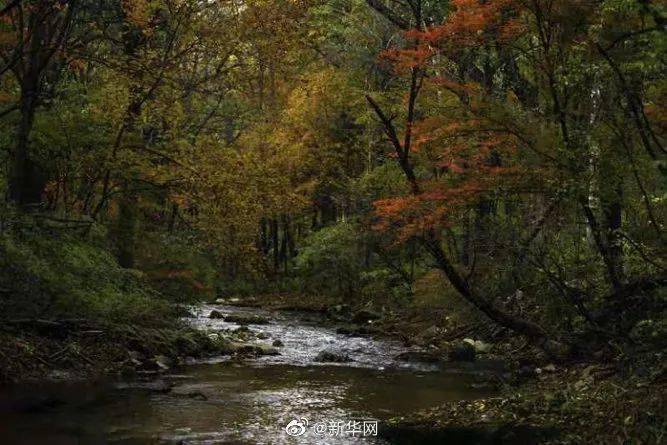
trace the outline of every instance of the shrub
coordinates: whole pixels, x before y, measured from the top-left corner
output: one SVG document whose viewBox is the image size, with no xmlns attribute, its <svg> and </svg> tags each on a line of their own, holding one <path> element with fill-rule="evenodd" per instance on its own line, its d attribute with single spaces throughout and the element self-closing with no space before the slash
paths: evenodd
<svg viewBox="0 0 667 445">
<path fill-rule="evenodd" d="M 20 231 L 16 230 L 0 234 L 0 288 L 2 292 L 2 310 L 6 317 L 84 318 L 158 325 L 166 322 L 172 310 L 163 296 L 150 288 L 141 272 L 121 268 L 108 250 L 80 236 L 49 233 L 34 227 L 24 228 Z"/>
</svg>

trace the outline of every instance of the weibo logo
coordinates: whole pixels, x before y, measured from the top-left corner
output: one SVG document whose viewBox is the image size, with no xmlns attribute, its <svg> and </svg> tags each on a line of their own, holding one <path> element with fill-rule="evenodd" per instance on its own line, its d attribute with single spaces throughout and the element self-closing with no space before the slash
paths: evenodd
<svg viewBox="0 0 667 445">
<path fill-rule="evenodd" d="M 308 420 L 304 418 L 299 419 L 293 419 L 285 428 L 286 433 L 291 436 L 300 436 L 304 434 L 306 430 L 306 426 L 308 425 Z"/>
</svg>

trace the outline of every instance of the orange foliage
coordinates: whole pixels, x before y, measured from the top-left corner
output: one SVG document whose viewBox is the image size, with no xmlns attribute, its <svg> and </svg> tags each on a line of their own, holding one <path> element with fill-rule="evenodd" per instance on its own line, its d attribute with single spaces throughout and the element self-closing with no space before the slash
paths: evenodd
<svg viewBox="0 0 667 445">
<path fill-rule="evenodd" d="M 429 28 L 425 31 L 411 31 L 407 34 L 417 41 L 423 41 L 435 46 L 439 46 L 444 43 L 453 47 L 474 46 L 482 43 L 489 38 L 488 33 L 493 33 L 496 40 L 501 39 L 505 40 L 515 36 L 522 31 L 519 23 L 514 17 L 518 9 L 518 5 L 515 0 L 495 0 L 491 1 L 469 0 L 451 0 L 455 10 L 442 25 Z"/>
<path fill-rule="evenodd" d="M 402 240 L 432 229 L 452 226 L 484 196 L 491 197 L 502 191 L 520 191 L 529 181 L 534 184 L 538 172 L 516 166 L 516 153 L 520 144 L 516 137 L 505 130 L 489 117 L 489 101 L 483 88 L 478 82 L 458 81 L 439 75 L 426 78 L 432 87 L 452 93 L 460 101 L 456 113 L 426 118 L 412 125 L 413 142 L 410 148 L 413 162 L 424 162 L 430 179 L 417 179 L 419 193 L 380 200 L 374 203 L 377 218 L 375 228 L 379 230 L 396 230 Z M 463 49 L 477 47 L 490 42 L 501 45 L 525 32 L 520 20 L 522 9 L 519 0 L 452 0 L 453 10 L 444 23 L 425 29 L 417 29 L 406 32 L 408 48 L 387 50 L 380 56 L 399 72 L 427 66 L 438 55 L 455 56 Z"/>
<path fill-rule="evenodd" d="M 400 241 L 436 228 L 449 227 L 456 224 L 457 220 L 470 206 L 475 204 L 481 197 L 506 187 L 510 187 L 513 181 L 521 180 L 522 172 L 514 167 L 470 165 L 460 164 L 452 160 L 447 165 L 448 173 L 458 179 L 451 183 L 436 180 L 421 182 L 423 192 L 417 195 L 403 196 L 379 200 L 374 203 L 377 220 L 373 228 L 382 232 L 390 229 L 398 231 Z"/>
<path fill-rule="evenodd" d="M 440 25 L 430 27 L 425 30 L 415 29 L 405 32 L 406 37 L 413 43 L 410 48 L 386 50 L 380 56 L 391 62 L 398 71 L 423 66 L 434 56 L 442 52 L 458 52 L 461 48 L 478 46 L 489 40 L 489 34 L 492 34 L 493 40 L 500 43 L 508 41 L 523 33 L 524 27 L 517 17 L 521 8 L 517 0 L 495 0 L 491 1 L 469 0 L 452 0 L 454 11 L 445 22 Z"/>
<path fill-rule="evenodd" d="M 519 144 L 514 136 L 493 129 L 489 122 L 477 117 L 453 121 L 433 117 L 422 121 L 414 127 L 418 150 L 414 151 L 428 153 L 432 167 L 438 172 L 431 179 L 418 182 L 421 191 L 418 195 L 403 196 L 380 200 L 374 203 L 377 217 L 375 230 L 396 230 L 402 240 L 431 229 L 452 226 L 462 214 L 482 197 L 504 189 L 508 190 L 521 187 L 528 181 L 534 181 L 535 172 L 527 171 L 511 164 Z"/>
<path fill-rule="evenodd" d="M 426 191 L 418 195 L 398 197 L 376 201 L 375 206 L 376 214 L 379 218 L 374 228 L 383 231 L 391 228 L 398 231 L 399 239 L 404 240 L 412 236 L 422 233 L 435 227 L 447 227 L 452 225 L 457 211 L 466 206 L 474 198 L 484 192 L 483 186 L 472 180 L 458 187 L 448 188 L 436 183 L 426 185 Z"/>
</svg>

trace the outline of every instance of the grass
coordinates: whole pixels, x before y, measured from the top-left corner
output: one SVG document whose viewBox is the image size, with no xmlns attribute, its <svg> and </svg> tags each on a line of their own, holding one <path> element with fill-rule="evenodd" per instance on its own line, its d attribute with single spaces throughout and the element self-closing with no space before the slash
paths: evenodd
<svg viewBox="0 0 667 445">
<path fill-rule="evenodd" d="M 131 353 L 139 354 L 143 363 L 158 355 L 169 357 L 174 362 L 185 356 L 199 356 L 220 351 L 218 345 L 203 333 L 191 329 L 179 319 L 181 298 L 158 291 L 149 275 L 139 270 L 121 268 L 106 244 L 106 237 L 99 227 L 80 233 L 42 227 L 28 219 L 0 233 L 0 349 L 0 380 L 42 379 L 54 370 L 65 370 L 81 377 L 131 370 L 134 366 Z"/>
</svg>

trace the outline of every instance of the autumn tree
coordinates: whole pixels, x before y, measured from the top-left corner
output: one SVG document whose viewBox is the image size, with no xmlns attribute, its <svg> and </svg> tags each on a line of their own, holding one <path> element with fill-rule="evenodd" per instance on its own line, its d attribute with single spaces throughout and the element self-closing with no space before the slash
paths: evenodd
<svg viewBox="0 0 667 445">
<path fill-rule="evenodd" d="M 22 206 L 41 203 L 46 180 L 41 168 L 30 153 L 30 137 L 33 126 L 36 109 L 42 100 L 47 81 L 46 77 L 58 59 L 62 57 L 62 52 L 70 36 L 73 21 L 81 2 L 73 1 L 37 0 L 34 1 L 12 1 L 5 4 L 0 15 L 3 39 L 0 43 L 0 54 L 4 65 L 1 69 L 0 74 L 10 71 L 15 78 L 19 91 L 17 104 L 5 110 L 3 114 L 15 110 L 20 114 L 16 128 L 16 141 L 12 151 L 8 196 L 10 200 Z"/>
<path fill-rule="evenodd" d="M 466 215 L 475 212 L 477 225 L 503 207 L 507 219 L 515 212 L 512 202 L 533 195 L 545 203 L 543 213 L 524 239 L 515 239 L 515 265 L 528 259 L 589 323 L 598 326 L 587 306 L 596 304 L 593 294 L 602 288 L 573 285 L 562 265 L 530 252 L 550 215 L 563 201 L 576 204 L 581 211 L 572 217 L 584 217 L 593 246 L 602 264 L 612 293 L 605 301 L 633 290 L 656 287 L 665 279 L 651 275 L 629 282 L 623 261 L 622 236 L 624 187 L 631 172 L 619 167 L 646 154 L 651 160 L 661 157 L 657 122 L 651 122 L 642 110 L 652 105 L 640 96 L 651 78 L 636 78 L 633 89 L 620 67 L 627 55 L 620 51 L 617 61 L 603 48 L 636 38 L 655 44 L 662 37 L 657 26 L 656 10 L 635 7 L 628 11 L 610 6 L 588 6 L 566 3 L 551 6 L 540 2 L 482 2 L 462 0 L 453 3 L 453 8 L 442 25 L 425 26 L 419 2 L 409 2 L 413 7 L 411 20 L 397 20 L 397 13 L 370 5 L 406 31 L 404 47 L 386 52 L 383 57 L 407 78 L 407 96 L 402 126 L 386 111 L 379 99 L 369 95 L 368 101 L 381 123 L 411 189 L 410 195 L 377 202 L 381 229 L 399 228 L 403 238 L 418 238 L 457 291 L 492 320 L 522 334 L 556 356 L 565 351 L 540 324 L 512 315 L 483 293 L 485 274 L 479 274 L 479 261 L 469 259 L 470 255 L 457 255 L 457 246 L 442 247 L 447 234 L 462 226 L 466 235 Z M 606 29 L 622 17 L 635 25 L 609 41 L 596 30 Z M 614 139 L 623 132 L 613 128 L 623 121 L 636 123 L 622 143 Z M 601 98 L 617 96 L 623 106 L 617 107 Z M 510 281 L 521 285 L 515 269 L 510 268 Z M 646 215 L 652 221 L 657 212 L 648 205 Z M 635 163 L 634 176 L 640 189 L 642 181 Z M 408 22 L 417 24 L 410 30 L 405 29 Z M 650 271 L 656 265 L 644 262 Z M 648 53 L 655 51 L 649 44 Z"/>
</svg>

